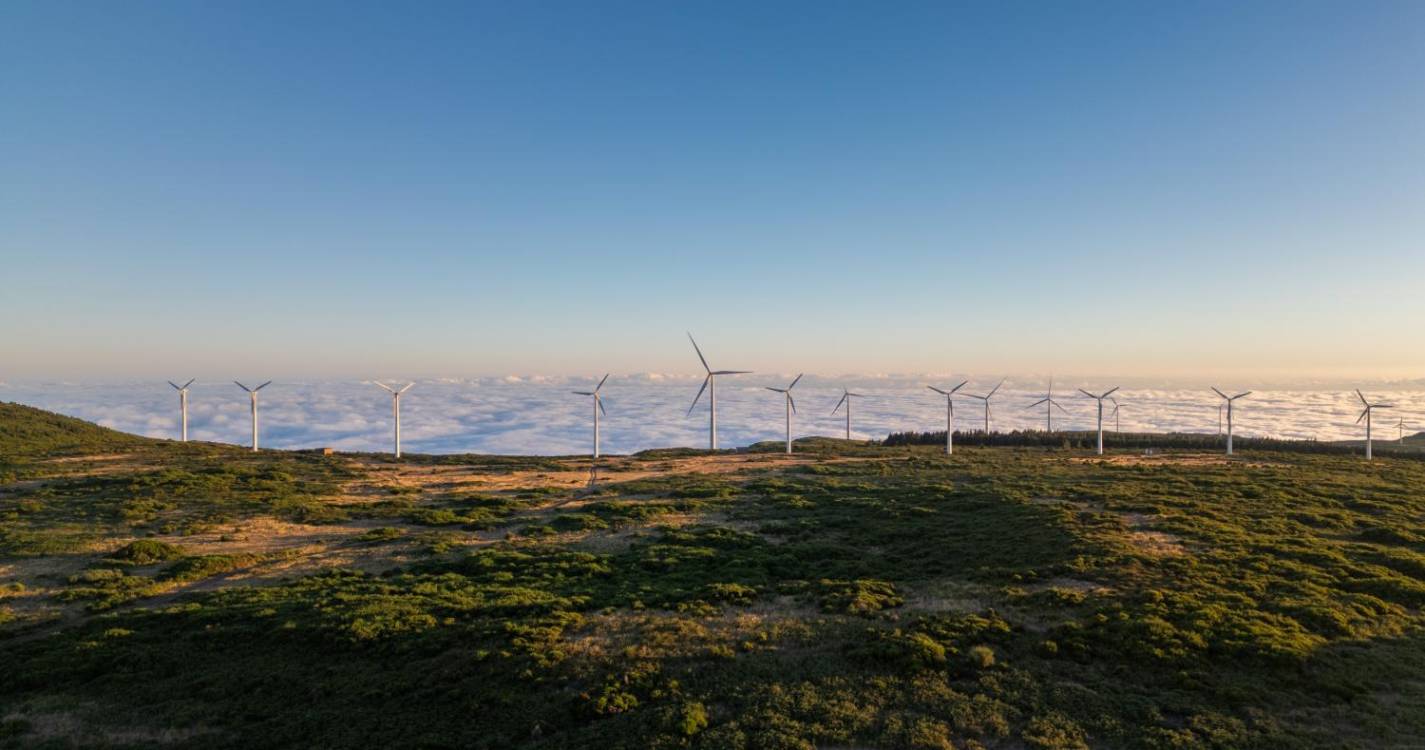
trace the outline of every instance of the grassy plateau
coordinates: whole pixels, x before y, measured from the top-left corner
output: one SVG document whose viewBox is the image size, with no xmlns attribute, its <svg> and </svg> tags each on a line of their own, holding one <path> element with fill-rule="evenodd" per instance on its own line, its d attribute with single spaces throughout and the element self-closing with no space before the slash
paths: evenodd
<svg viewBox="0 0 1425 750">
<path fill-rule="evenodd" d="M 605 459 L 592 488 L 587 458 L 331 455 L 140 439 L 23 406 L 0 404 L 0 747 L 790 748 L 1411 748 L 1425 740 L 1425 460 L 1251 448 L 1230 459 L 1205 449 L 1119 447 L 1100 458 L 1077 446 L 961 446 L 951 458 L 936 446 L 805 439 L 789 457 L 771 443 L 740 451 L 657 451 Z"/>
</svg>

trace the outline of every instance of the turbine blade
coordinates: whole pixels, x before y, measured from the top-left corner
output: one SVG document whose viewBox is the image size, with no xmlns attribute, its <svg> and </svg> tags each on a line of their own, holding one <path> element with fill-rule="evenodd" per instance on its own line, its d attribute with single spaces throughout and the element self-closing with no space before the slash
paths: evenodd
<svg viewBox="0 0 1425 750">
<path fill-rule="evenodd" d="M 931 385 L 927 385 L 927 388 L 940 394 L 948 397 L 951 394 L 947 392 L 936 387 Z"/>
<path fill-rule="evenodd" d="M 1369 407 L 1363 411 L 1358 418 L 1355 423 L 1360 424 L 1366 417 L 1370 410 Z"/>
<path fill-rule="evenodd" d="M 1101 399 L 1109 397 L 1113 393 L 1117 391 L 1121 387 L 1114 387 L 1099 397 Z"/>
<path fill-rule="evenodd" d="M 407 391 L 415 385 L 415 383 L 411 382 L 397 392 L 397 396 L 398 395 Z"/>
<path fill-rule="evenodd" d="M 794 414 L 798 413 L 797 412 L 794 399 L 788 390 L 786 393 L 786 396 Z"/>
<path fill-rule="evenodd" d="M 1055 407 L 1057 407 L 1061 412 L 1065 414 L 1069 414 L 1069 412 L 1056 401 L 1049 402 Z"/>
<path fill-rule="evenodd" d="M 1092 394 L 1083 389 L 1078 389 L 1080 393 L 1081 393 L 1091 398 L 1097 398 Z"/>
<path fill-rule="evenodd" d="M 696 352 L 706 371 L 711 372 L 710 367 L 695 341 L 689 331 L 688 336 L 694 347 Z"/>
<path fill-rule="evenodd" d="M 797 376 L 787 388 L 786 390 L 790 391 L 799 381 L 803 377 L 803 373 Z"/>
<path fill-rule="evenodd" d="M 1355 392 L 1360 400 L 1363 404 L 1368 406 L 1369 404 L 1368 400 L 1367 400 L 1359 389 L 1356 389 Z"/>
<path fill-rule="evenodd" d="M 770 391 L 781 393 L 786 393 L 788 389 L 781 389 L 773 387 L 763 387 Z"/>
<path fill-rule="evenodd" d="M 1228 399 L 1225 393 L 1220 390 L 1214 386 L 1210 388 L 1224 399 Z"/>
<path fill-rule="evenodd" d="M 706 389 L 710 380 L 714 377 L 710 373 L 704 380 L 700 389 L 695 397 L 695 399 L 688 411 L 688 415 L 690 415 L 693 409 L 697 404 L 701 396 Z"/>
<path fill-rule="evenodd" d="M 378 381 L 374 381 L 374 384 L 386 391 L 394 393 L 395 391 L 390 387 L 383 383 Z"/>
<path fill-rule="evenodd" d="M 1237 394 L 1231 398 L 1234 400 L 1250 395 L 1253 391 L 1248 391 Z"/>
<path fill-rule="evenodd" d="M 237 385 L 245 391 L 251 392 L 251 389 L 241 383 L 237 381 L 232 381 Z"/>
<path fill-rule="evenodd" d="M 968 382 L 967 380 L 962 382 L 950 390 L 952 394 L 956 392 L 966 385 Z"/>
<path fill-rule="evenodd" d="M 593 392 L 588 392 L 576 391 L 574 392 L 570 392 L 576 395 L 592 396 L 596 394 Z"/>
<path fill-rule="evenodd" d="M 986 397 L 987 398 L 991 397 L 998 391 L 1005 381 L 1003 378 L 989 393 Z"/>
<path fill-rule="evenodd" d="M 710 374 L 717 375 L 726 375 L 747 374 L 751 374 L 753 371 L 744 371 L 726 370 L 721 371 L 715 371 Z"/>
<path fill-rule="evenodd" d="M 1026 409 L 1035 407 L 1039 405 L 1051 401 L 1047 398 L 1045 398 L 1033 403 L 1026 407 Z"/>
<path fill-rule="evenodd" d="M 839 410 L 841 406 L 847 399 L 849 394 L 844 393 L 842 398 L 837 404 L 835 408 L 833 409 L 832 414 L 836 414 Z"/>
<path fill-rule="evenodd" d="M 171 381 L 167 381 L 169 385 L 176 389 L 177 390 L 183 390 L 183 389 L 172 381 L 170 380 Z"/>
<path fill-rule="evenodd" d="M 602 403 L 602 399 L 595 393 L 595 400 L 600 412 L 606 415 L 607 413 L 605 408 Z"/>
<path fill-rule="evenodd" d="M 594 390 L 595 392 L 599 391 L 607 380 L 610 374 L 606 374 L 601 380 Z"/>
<path fill-rule="evenodd" d="M 1376 408 L 1385 409 L 1394 408 L 1392 404 L 1375 404 L 1372 408 Z"/>
<path fill-rule="evenodd" d="M 272 383 L 270 380 L 266 382 L 254 389 L 254 391 L 259 391 Z"/>
</svg>

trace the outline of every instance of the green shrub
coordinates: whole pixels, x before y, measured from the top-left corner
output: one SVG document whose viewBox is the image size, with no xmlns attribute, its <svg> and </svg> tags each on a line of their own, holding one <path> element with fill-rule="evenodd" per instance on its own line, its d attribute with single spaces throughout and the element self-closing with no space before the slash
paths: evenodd
<svg viewBox="0 0 1425 750">
<path fill-rule="evenodd" d="M 138 565 L 145 565 L 168 561 L 182 557 L 184 553 L 180 547 L 157 540 L 137 540 L 126 545 L 109 556 L 112 559 Z"/>
</svg>

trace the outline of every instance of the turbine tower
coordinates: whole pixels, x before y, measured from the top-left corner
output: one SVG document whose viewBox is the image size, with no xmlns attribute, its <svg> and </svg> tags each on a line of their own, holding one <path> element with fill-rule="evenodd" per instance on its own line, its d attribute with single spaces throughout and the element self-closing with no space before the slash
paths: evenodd
<svg viewBox="0 0 1425 750">
<path fill-rule="evenodd" d="M 1054 408 L 1059 408 L 1062 413 L 1068 413 L 1059 403 L 1052 398 L 1052 392 L 1053 380 L 1051 376 L 1049 383 L 1049 389 L 1046 397 L 1030 405 L 1025 408 L 1033 408 L 1041 404 L 1046 404 L 1046 432 L 1053 432 L 1053 427 L 1052 416 Z"/>
<path fill-rule="evenodd" d="M 843 396 L 836 406 L 833 410 L 832 415 L 834 415 L 841 407 L 844 403 L 846 409 L 845 417 L 846 421 L 846 439 L 851 440 L 851 398 L 856 397 L 863 397 L 862 394 L 854 393 L 843 388 Z"/>
<path fill-rule="evenodd" d="M 786 452 L 789 456 L 793 452 L 792 443 L 792 416 L 795 411 L 795 406 L 791 391 L 803 375 L 799 374 L 786 388 L 782 389 L 771 387 L 766 387 L 768 390 L 781 393 L 785 395 L 786 419 Z"/>
<path fill-rule="evenodd" d="M 1403 444 L 1403 438 L 1404 422 L 1403 417 L 1398 420 L 1398 428 L 1399 432 L 1398 437 L 1398 444 Z"/>
<path fill-rule="evenodd" d="M 166 382 L 179 392 L 181 417 L 181 442 L 188 442 L 188 389 L 195 380 L 191 378 L 188 382 L 180 386 L 171 381 Z"/>
<path fill-rule="evenodd" d="M 606 413 L 603 406 L 600 391 L 609 376 L 607 373 L 599 382 L 593 391 L 586 392 L 580 391 L 573 392 L 573 394 L 592 397 L 594 402 L 593 411 L 593 451 L 592 456 L 596 461 L 600 456 L 600 412 Z"/>
<path fill-rule="evenodd" d="M 397 390 L 378 381 L 374 384 L 391 393 L 393 398 L 394 445 L 394 458 L 398 459 L 402 456 L 401 449 L 400 426 L 400 396 L 415 384 L 412 382 Z"/>
<path fill-rule="evenodd" d="M 1375 404 L 1369 403 L 1362 393 L 1357 388 L 1356 393 L 1364 406 L 1364 410 L 1355 422 L 1359 424 L 1364 420 L 1366 427 L 1366 432 L 1365 455 L 1367 461 L 1372 460 L 1372 422 L 1373 410 L 1377 408 L 1393 408 L 1393 405 L 1381 403 Z"/>
<path fill-rule="evenodd" d="M 1115 387 L 1100 395 L 1096 395 L 1082 389 L 1079 389 L 1081 393 L 1097 401 L 1097 455 L 1103 455 L 1103 401 L 1120 388 Z"/>
<path fill-rule="evenodd" d="M 254 388 L 250 388 L 237 381 L 233 382 L 249 394 L 251 406 L 252 434 L 251 450 L 256 453 L 259 449 L 258 436 L 259 432 L 258 427 L 258 392 L 267 386 L 273 381 L 268 381 Z"/>
<path fill-rule="evenodd" d="M 748 374 L 752 371 L 721 370 L 717 371 L 712 371 L 705 358 L 690 333 L 688 333 L 689 338 L 692 343 L 707 374 L 698 393 L 688 411 L 689 416 L 698 402 L 704 390 L 709 390 L 710 402 L 709 441 L 709 450 L 717 450 L 716 377 L 722 375 Z"/>
<path fill-rule="evenodd" d="M 1233 408 L 1236 400 L 1251 394 L 1251 391 L 1243 392 L 1230 397 L 1214 386 L 1211 389 L 1225 401 L 1226 413 L 1226 455 L 1233 455 Z M 1222 405 L 1218 405 L 1220 410 Z"/>
<path fill-rule="evenodd" d="M 953 436 L 954 420 L 953 395 L 969 381 L 963 381 L 949 390 L 943 390 L 934 386 L 926 386 L 931 390 L 946 397 L 947 415 L 946 455 L 953 455 Z"/>
<path fill-rule="evenodd" d="M 990 400 L 1004 383 L 1003 379 L 987 394 L 982 396 L 973 394 L 965 394 L 970 397 L 981 400 L 984 404 L 984 432 L 988 435 L 990 431 Z"/>
</svg>

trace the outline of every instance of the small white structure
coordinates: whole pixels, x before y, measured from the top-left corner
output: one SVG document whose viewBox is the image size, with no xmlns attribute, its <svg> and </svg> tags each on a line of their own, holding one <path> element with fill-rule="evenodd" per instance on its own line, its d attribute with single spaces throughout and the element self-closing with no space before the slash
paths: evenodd
<svg viewBox="0 0 1425 750">
<path fill-rule="evenodd" d="M 1033 408 L 1043 403 L 1046 408 L 1046 432 L 1053 432 L 1053 424 L 1052 417 L 1054 408 L 1059 408 L 1062 413 L 1068 413 L 1059 403 L 1052 398 L 1052 392 L 1053 380 L 1051 376 L 1049 383 L 1049 388 L 1046 397 L 1030 405 L 1025 408 Z"/>
<path fill-rule="evenodd" d="M 786 418 L 786 441 L 785 452 L 790 455 L 793 451 L 792 444 L 792 416 L 796 411 L 793 397 L 791 391 L 798 382 L 802 378 L 803 374 L 798 374 L 788 387 L 781 389 L 767 386 L 767 390 L 784 394 L 785 398 Z"/>
<path fill-rule="evenodd" d="M 1211 389 L 1225 401 L 1226 413 L 1226 455 L 1233 455 L 1233 411 L 1235 401 L 1251 394 L 1251 391 L 1243 392 L 1230 397 L 1214 386 Z M 1223 405 L 1219 405 L 1220 410 Z"/>
<path fill-rule="evenodd" d="M 401 454 L 400 410 L 400 399 L 401 395 L 414 386 L 413 382 L 397 390 L 378 381 L 374 381 L 376 385 L 392 394 L 393 400 L 394 444 L 394 458 L 400 459 Z"/>
<path fill-rule="evenodd" d="M 256 453 L 259 449 L 258 434 L 259 436 L 258 421 L 258 392 L 272 383 L 272 381 L 268 381 L 254 388 L 249 388 L 240 382 L 236 381 L 233 382 L 250 395 L 252 431 L 251 450 Z"/>
<path fill-rule="evenodd" d="M 851 399 L 854 397 L 864 397 L 860 394 L 851 392 L 843 387 L 843 396 L 836 406 L 833 410 L 832 415 L 834 415 L 841 407 L 844 403 L 846 409 L 845 414 L 846 428 L 845 432 L 847 441 L 851 439 Z"/>
<path fill-rule="evenodd" d="M 944 396 L 946 400 L 947 411 L 946 416 L 946 455 L 953 455 L 954 408 L 953 407 L 953 395 L 969 382 L 968 381 L 964 381 L 949 390 L 943 390 L 934 386 L 926 385 L 929 389 Z"/>
<path fill-rule="evenodd" d="M 1096 455 L 1102 455 L 1104 451 L 1103 428 L 1103 401 L 1120 388 L 1116 386 L 1100 395 L 1096 395 L 1080 388 L 1081 393 L 1097 401 L 1097 444 Z"/>
<path fill-rule="evenodd" d="M 188 442 L 188 389 L 196 379 L 191 379 L 181 387 L 172 381 L 167 381 L 167 383 L 179 392 L 181 419 L 181 442 Z"/>
<path fill-rule="evenodd" d="M 1370 403 L 1358 388 L 1355 392 L 1365 408 L 1355 423 L 1359 424 L 1364 420 L 1366 428 L 1365 457 L 1369 461 L 1373 459 L 1372 446 L 1372 422 L 1373 410 L 1379 408 L 1385 409 L 1393 408 L 1393 405 L 1384 403 L 1374 404 Z"/>
<path fill-rule="evenodd" d="M 602 404 L 600 391 L 610 374 L 606 374 L 599 382 L 593 391 L 586 392 L 580 391 L 572 392 L 576 395 L 589 396 L 593 398 L 593 446 L 592 457 L 597 460 L 600 456 L 600 412 L 606 413 Z"/>
<path fill-rule="evenodd" d="M 711 369 L 692 336 L 688 333 L 690 339 L 707 374 L 694 401 L 688 411 L 689 416 L 700 399 L 703 392 L 710 389 L 709 450 L 717 450 L 717 418 L 716 395 L 716 376 L 724 375 L 748 374 L 752 371 L 721 370 L 716 372 Z"/>
</svg>

